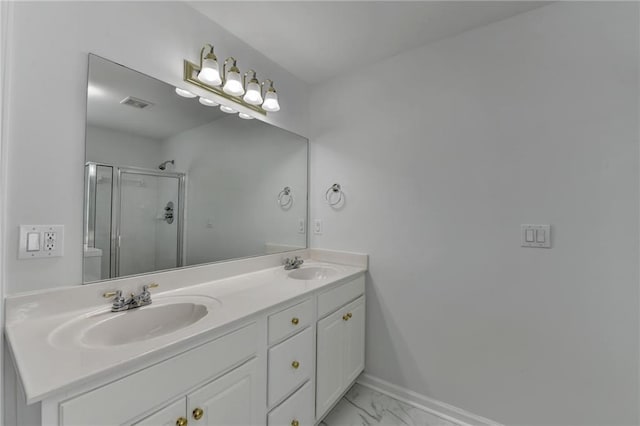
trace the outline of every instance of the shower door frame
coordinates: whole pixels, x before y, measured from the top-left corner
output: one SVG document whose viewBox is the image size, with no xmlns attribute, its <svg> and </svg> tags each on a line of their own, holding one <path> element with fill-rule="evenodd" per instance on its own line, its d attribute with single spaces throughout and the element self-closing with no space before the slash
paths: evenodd
<svg viewBox="0 0 640 426">
<path fill-rule="evenodd" d="M 178 178 L 178 199 L 177 240 L 177 253 L 176 266 L 170 269 L 183 267 L 184 221 L 186 190 L 186 177 L 185 173 L 173 172 L 126 166 L 113 166 L 115 175 L 113 179 L 111 242 L 111 254 L 112 258 L 110 275 L 111 279 L 120 278 L 120 263 L 121 223 L 122 173 L 127 173 L 158 177 Z M 144 273 L 145 274 L 159 272 L 158 270 Z"/>
</svg>

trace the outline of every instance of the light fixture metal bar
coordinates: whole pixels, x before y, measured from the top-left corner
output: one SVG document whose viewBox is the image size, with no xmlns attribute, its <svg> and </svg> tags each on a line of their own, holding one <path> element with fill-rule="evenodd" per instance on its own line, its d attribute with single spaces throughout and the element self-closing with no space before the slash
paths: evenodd
<svg viewBox="0 0 640 426">
<path fill-rule="evenodd" d="M 241 98 L 230 95 L 225 92 L 221 88 L 210 86 L 197 79 L 197 76 L 200 70 L 199 66 L 187 60 L 184 60 L 184 81 L 216 94 L 228 100 L 243 106 L 261 114 L 267 116 L 267 111 L 257 105 L 252 105 L 247 103 Z"/>
</svg>

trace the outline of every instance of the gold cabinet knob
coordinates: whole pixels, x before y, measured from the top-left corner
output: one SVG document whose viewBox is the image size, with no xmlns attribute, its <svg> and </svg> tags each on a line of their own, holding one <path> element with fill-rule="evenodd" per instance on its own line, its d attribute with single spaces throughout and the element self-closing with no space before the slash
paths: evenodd
<svg viewBox="0 0 640 426">
<path fill-rule="evenodd" d="M 196 420 L 200 420 L 203 416 L 204 415 L 204 411 L 200 408 L 195 408 L 192 413 L 194 419 Z"/>
<path fill-rule="evenodd" d="M 291 323 L 294 325 L 298 325 L 299 323 L 299 318 L 295 317 L 293 319 L 292 317 Z"/>
<path fill-rule="evenodd" d="M 348 312 L 350 313 L 347 313 L 347 317 L 350 318 L 352 318 L 352 313 Z"/>
<path fill-rule="evenodd" d="M 343 315 L 342 319 L 345 321 L 348 321 L 349 319 L 348 315 L 344 314 L 346 315 Z"/>
<path fill-rule="evenodd" d="M 301 364 L 297 361 L 293 361 L 292 364 L 291 364 L 294 369 L 298 369 L 300 365 Z"/>
<path fill-rule="evenodd" d="M 186 418 L 182 417 L 179 417 L 176 422 L 176 426 L 187 426 L 188 424 L 188 420 Z"/>
<path fill-rule="evenodd" d="M 295 419 L 293 421 L 292 419 L 291 426 L 299 426 L 299 421 Z"/>
</svg>

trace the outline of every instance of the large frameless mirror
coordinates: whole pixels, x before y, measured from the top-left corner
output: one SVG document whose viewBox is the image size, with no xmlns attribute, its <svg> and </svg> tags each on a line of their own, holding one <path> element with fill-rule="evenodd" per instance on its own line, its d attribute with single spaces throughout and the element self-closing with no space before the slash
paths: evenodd
<svg viewBox="0 0 640 426">
<path fill-rule="evenodd" d="M 84 212 L 84 264 L 83 283 L 226 260 L 282 252 L 306 247 L 308 142 L 305 138 L 260 121 L 242 119 L 236 114 L 227 114 L 218 109 L 177 95 L 173 86 L 94 55 L 89 55 L 89 76 L 88 80 Z"/>
</svg>

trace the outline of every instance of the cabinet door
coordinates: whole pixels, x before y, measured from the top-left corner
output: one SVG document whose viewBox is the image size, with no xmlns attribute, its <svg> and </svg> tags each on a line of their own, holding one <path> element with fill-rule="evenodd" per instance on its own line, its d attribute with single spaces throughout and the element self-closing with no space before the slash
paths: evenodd
<svg viewBox="0 0 640 426">
<path fill-rule="evenodd" d="M 345 367 L 344 376 L 344 387 L 350 385 L 364 369 L 365 353 L 365 307 L 364 298 L 362 297 L 346 307 L 348 318 L 345 329 L 344 354 L 345 357 L 344 362 Z"/>
<path fill-rule="evenodd" d="M 346 321 L 343 318 L 344 313 L 339 309 L 337 312 L 325 318 L 317 323 L 317 357 L 316 362 L 317 366 L 316 379 L 316 418 L 318 419 L 323 416 L 341 394 L 343 390 L 344 364 L 344 345 Z"/>
<path fill-rule="evenodd" d="M 199 426 L 218 425 L 229 426 L 233 425 L 244 426 L 260 424 L 264 424 L 265 420 L 259 421 L 256 414 L 259 403 L 256 396 L 256 390 L 257 361 L 253 359 L 210 383 L 187 395 L 187 410 L 189 425 Z"/>
<path fill-rule="evenodd" d="M 158 411 L 146 418 L 134 424 L 133 426 L 175 426 L 179 418 L 186 418 L 186 400 L 183 396 L 181 399 Z"/>
</svg>

